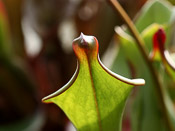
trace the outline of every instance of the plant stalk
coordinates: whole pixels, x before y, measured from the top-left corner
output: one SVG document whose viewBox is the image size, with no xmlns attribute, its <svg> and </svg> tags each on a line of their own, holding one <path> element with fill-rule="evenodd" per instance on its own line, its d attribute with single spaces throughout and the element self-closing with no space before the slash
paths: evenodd
<svg viewBox="0 0 175 131">
<path fill-rule="evenodd" d="M 164 117 L 167 124 L 167 129 L 168 127 L 169 131 L 173 131 L 173 127 L 169 116 L 168 114 L 168 110 L 167 110 L 165 101 L 164 100 L 164 95 L 163 88 L 162 86 L 158 75 L 152 64 L 151 59 L 150 61 L 148 53 L 147 51 L 144 45 L 146 45 L 145 44 L 139 33 L 136 28 L 132 21 L 122 7 L 117 0 L 107 0 L 112 6 L 119 14 L 120 16 L 124 21 L 128 27 L 128 28 L 132 34 L 136 41 L 138 47 L 147 65 L 154 80 L 158 97 L 159 97 L 159 101 L 161 105 L 161 109 L 164 114 Z"/>
</svg>

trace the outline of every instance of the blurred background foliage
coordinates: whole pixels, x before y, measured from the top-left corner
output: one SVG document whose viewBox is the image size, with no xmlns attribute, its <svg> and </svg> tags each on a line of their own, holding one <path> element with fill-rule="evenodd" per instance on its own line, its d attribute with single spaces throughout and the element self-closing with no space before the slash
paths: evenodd
<svg viewBox="0 0 175 131">
<path fill-rule="evenodd" d="M 118 41 L 114 38 L 115 36 L 114 27 L 124 24 L 120 17 L 116 14 L 105 0 L 26 0 L 0 0 L 0 130 L 5 131 L 67 131 L 73 130 L 70 125 L 70 123 L 62 111 L 53 104 L 46 105 L 41 103 L 41 99 L 45 96 L 57 90 L 65 84 L 66 84 L 73 74 L 76 68 L 76 59 L 72 49 L 72 40 L 77 37 L 82 32 L 87 35 L 92 35 L 96 36 L 100 44 L 100 56 L 105 56 L 109 49 L 111 41 Z M 118 0 L 132 19 L 134 18 L 146 1 L 147 0 Z M 127 106 L 123 124 L 123 130 L 127 131 L 131 130 L 131 122 L 127 115 L 130 111 L 132 100 L 130 101 Z M 123 69 L 128 72 L 124 72 L 125 76 L 132 77 L 127 73 L 131 70 L 125 68 L 126 63 L 122 64 L 124 57 L 121 55 L 119 62 L 116 66 L 124 66 L 119 71 Z M 135 76 L 135 71 L 132 67 L 131 73 Z M 113 56 L 109 56 L 106 58 L 104 57 L 104 61 Z M 139 20 L 135 23 L 139 26 Z M 173 0 L 169 1 L 174 4 Z M 107 66 L 110 63 L 106 62 Z M 143 28 L 139 30 L 142 32 Z"/>
</svg>

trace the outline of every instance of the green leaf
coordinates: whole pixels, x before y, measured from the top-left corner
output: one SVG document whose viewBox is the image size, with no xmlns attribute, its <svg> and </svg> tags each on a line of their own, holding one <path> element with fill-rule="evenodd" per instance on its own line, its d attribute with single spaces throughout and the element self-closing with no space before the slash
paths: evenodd
<svg viewBox="0 0 175 131">
<path fill-rule="evenodd" d="M 116 58 L 114 59 L 116 59 L 110 69 L 114 72 L 118 74 L 122 75 L 126 77 L 131 78 L 131 74 L 129 68 L 128 62 L 126 58 L 125 54 L 123 50 L 123 48 L 121 48 L 118 53 Z M 118 69 L 119 67 L 120 69 L 121 70 Z"/>
<path fill-rule="evenodd" d="M 162 0 L 161 1 L 159 0 L 151 0 L 153 1 L 148 1 L 145 5 L 140 12 L 138 19 L 137 18 L 135 24 L 139 32 L 141 32 L 151 24 L 155 23 L 160 24 L 168 24 L 170 22 L 172 14 L 173 6 L 166 1 Z"/>
<path fill-rule="evenodd" d="M 83 131 L 95 131 L 102 130 L 106 131 L 108 130 L 113 131 L 117 131 L 121 130 L 121 125 L 122 115 L 126 101 L 127 97 L 129 94 L 133 86 L 145 84 L 143 79 L 135 79 L 131 80 L 118 75 L 112 72 L 103 65 L 100 60 L 98 56 L 98 43 L 96 38 L 92 36 L 86 36 L 82 34 L 79 38 L 75 39 L 73 43 L 73 48 L 76 55 L 78 59 L 78 64 L 77 69 L 71 80 L 63 87 L 54 93 L 44 98 L 43 101 L 47 103 L 54 103 L 58 105 L 66 114 L 78 130 Z"/>
<path fill-rule="evenodd" d="M 117 39 L 118 38 L 120 45 L 119 53 L 122 49 L 124 56 L 119 56 L 122 57 L 126 57 L 134 66 L 137 72 L 139 72 L 140 69 L 142 72 L 143 68 L 144 64 L 145 64 L 139 50 L 138 49 L 135 40 L 120 27 L 116 27 L 115 29 Z M 152 36 L 161 26 L 162 28 L 165 27 L 158 24 L 152 24 L 146 28 L 141 33 L 141 35 L 145 42 L 145 45 L 144 45 L 148 51 L 149 52 L 151 53 L 152 49 Z M 122 59 L 118 57 L 118 59 L 116 59 L 117 60 L 113 62 L 113 66 L 117 67 L 115 65 L 119 58 L 120 59 Z"/>
<path fill-rule="evenodd" d="M 141 77 L 145 79 L 146 83 L 145 88 L 140 88 L 131 114 L 132 116 L 132 130 L 135 131 L 156 131 L 154 130 L 164 131 L 167 129 L 164 120 L 163 113 L 161 112 L 157 96 L 155 89 L 154 80 L 153 80 L 149 70 L 146 65 L 140 52 L 136 45 L 136 43 L 132 36 L 127 33 L 129 31 L 123 30 L 120 28 L 116 28 L 116 30 L 120 45 L 121 45 L 121 49 L 118 50 L 124 50 L 123 54 L 124 54 L 126 58 L 124 58 L 128 60 L 134 65 L 136 73 L 135 71 L 137 77 Z M 152 49 L 152 38 L 153 34 L 157 31 L 157 29 L 161 27 L 166 28 L 167 36 L 167 44 L 169 44 L 170 31 L 172 30 L 172 26 L 170 29 L 170 24 L 174 21 L 173 8 L 169 3 L 165 1 L 153 0 L 152 1 L 148 1 L 141 10 L 140 14 L 137 16 L 135 24 L 137 28 L 145 42 L 145 46 L 149 54 L 150 53 L 151 55 Z M 164 96 L 165 99 L 165 103 L 168 103 L 167 106 L 168 113 L 173 117 L 172 113 L 171 109 L 169 108 L 173 105 L 166 99 L 169 99 Z M 155 67 L 155 68 L 160 75 L 161 76 L 162 75 L 159 71 L 159 69 Z M 174 118 L 172 118 L 172 124 L 174 120 Z M 120 58 L 116 59 L 117 60 Z"/>
<path fill-rule="evenodd" d="M 127 59 L 128 60 L 134 65 L 136 71 L 136 75 L 145 79 L 147 84 L 146 84 L 144 88 L 139 88 L 139 93 L 135 102 L 132 113 L 132 130 L 136 131 L 159 130 L 163 131 L 167 129 L 166 128 L 165 123 L 162 121 L 163 117 L 159 114 L 163 114 L 162 113 L 159 108 L 159 104 L 157 100 L 155 89 L 154 81 L 151 76 L 147 67 L 146 66 L 144 61 L 137 47 L 134 39 L 120 28 L 121 27 L 117 27 L 115 30 L 117 34 L 121 47 L 119 50 L 125 51 L 123 53 Z M 145 46 L 151 54 L 152 48 L 152 37 L 155 32 L 161 27 L 161 28 L 165 28 L 165 26 L 162 26 L 158 24 L 153 24 L 144 29 L 141 33 L 141 35 L 145 42 Z M 157 70 L 159 72 L 158 67 Z M 168 112 L 172 114 L 170 111 Z M 173 115 L 169 115 L 171 116 L 173 117 Z M 119 60 L 119 57 L 118 59 L 115 60 Z M 166 102 L 169 103 L 171 102 Z M 172 109 L 167 109 L 170 110 Z M 172 119 L 173 122 L 173 118 Z"/>
<path fill-rule="evenodd" d="M 132 122 L 132 130 L 135 131 L 159 130 L 163 131 L 165 128 L 165 126 L 160 115 L 161 114 L 159 109 L 156 97 L 154 87 L 154 81 L 151 76 L 149 71 L 136 45 L 135 41 L 131 36 L 126 33 L 119 27 L 115 29 L 115 30 L 118 36 L 119 41 L 121 46 L 120 50 L 123 50 L 126 57 L 133 65 L 135 70 L 136 70 L 136 76 L 142 77 L 146 80 L 146 84 L 143 88 L 139 88 L 139 92 L 137 95 L 136 100 L 133 106 L 133 109 L 131 115 L 132 119 L 131 124 Z M 159 26 L 156 24 L 152 24 L 154 25 L 151 25 L 142 32 L 141 34 L 144 40 L 146 39 L 147 41 L 144 46 L 149 47 L 150 52 L 151 50 L 152 40 L 152 36 L 150 37 L 146 36 L 151 34 L 157 30 Z"/>
</svg>

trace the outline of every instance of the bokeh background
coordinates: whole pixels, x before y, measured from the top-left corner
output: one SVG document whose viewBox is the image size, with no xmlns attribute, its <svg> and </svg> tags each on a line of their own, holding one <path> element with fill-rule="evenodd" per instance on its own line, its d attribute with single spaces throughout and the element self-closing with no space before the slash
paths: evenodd
<svg viewBox="0 0 175 131">
<path fill-rule="evenodd" d="M 78 37 L 81 32 L 87 35 L 92 35 L 96 36 L 100 44 L 100 57 L 103 56 L 113 37 L 114 33 L 114 27 L 117 25 L 121 25 L 124 23 L 111 7 L 107 1 L 103 0 L 0 0 L 0 131 L 72 131 L 74 130 L 68 119 L 62 111 L 55 104 L 42 104 L 41 99 L 57 90 L 69 81 L 75 70 L 77 61 L 72 49 L 72 42 L 74 38 Z M 147 0 L 119 0 L 120 3 L 133 20 L 137 13 L 146 1 Z M 126 119 L 123 123 L 123 131 L 130 131 L 130 122 Z"/>
</svg>

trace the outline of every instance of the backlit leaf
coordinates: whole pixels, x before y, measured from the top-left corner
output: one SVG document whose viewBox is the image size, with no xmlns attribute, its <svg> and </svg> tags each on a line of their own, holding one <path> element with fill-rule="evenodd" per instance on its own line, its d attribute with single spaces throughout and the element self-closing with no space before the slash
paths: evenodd
<svg viewBox="0 0 175 131">
<path fill-rule="evenodd" d="M 92 36 L 86 36 L 81 33 L 81 36 L 73 41 L 73 48 L 78 60 L 77 70 L 71 80 L 63 87 L 54 93 L 44 98 L 43 101 L 47 103 L 54 103 L 58 105 L 66 114 L 78 130 L 85 131 L 106 131 L 108 130 L 113 131 L 117 131 L 121 130 L 121 125 L 122 115 L 127 98 L 133 86 L 145 84 L 143 79 L 135 79 L 131 80 L 118 75 L 112 72 L 105 67 L 101 62 L 98 55 L 98 43 L 96 38 Z"/>
</svg>

